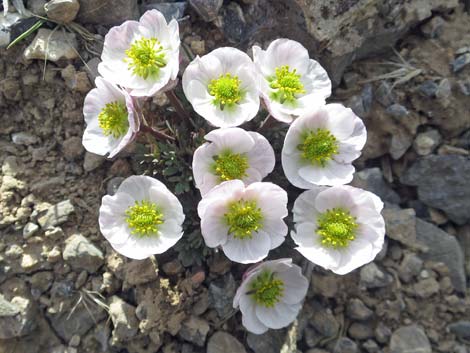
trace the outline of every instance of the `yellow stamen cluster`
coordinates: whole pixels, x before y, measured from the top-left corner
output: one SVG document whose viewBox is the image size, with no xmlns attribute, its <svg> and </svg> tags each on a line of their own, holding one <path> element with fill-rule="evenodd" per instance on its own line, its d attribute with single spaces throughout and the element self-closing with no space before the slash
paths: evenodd
<svg viewBox="0 0 470 353">
<path fill-rule="evenodd" d="M 214 156 L 214 162 L 211 167 L 214 174 L 215 174 L 219 177 L 220 181 L 225 181 L 237 179 L 241 179 L 246 176 L 247 176 L 246 171 L 249 167 L 248 159 L 247 156 L 240 154 L 235 154 L 230 151 L 223 151 L 220 155 Z"/>
<path fill-rule="evenodd" d="M 248 201 L 240 200 L 231 203 L 226 214 L 223 215 L 226 223 L 229 227 L 229 233 L 233 235 L 234 238 L 243 239 L 252 238 L 254 232 L 255 232 L 262 227 L 263 219 L 262 211 L 257 205 L 256 201 L 252 200 Z"/>
<path fill-rule="evenodd" d="M 132 234 L 141 237 L 147 237 L 156 235 L 158 231 L 159 225 L 164 222 L 162 212 L 158 208 L 156 204 L 146 200 L 136 201 L 134 205 L 129 207 L 126 211 L 126 221 L 130 229 Z"/>
<path fill-rule="evenodd" d="M 306 93 L 303 85 L 300 79 L 301 75 L 297 73 L 297 69 L 290 70 L 290 67 L 287 65 L 286 65 L 275 68 L 275 76 L 269 77 L 268 80 L 270 83 L 270 88 L 274 90 L 271 94 L 271 99 L 279 102 L 282 104 L 286 103 L 289 104 L 294 105 L 297 99 L 297 95 Z"/>
<path fill-rule="evenodd" d="M 329 130 L 320 128 L 306 133 L 301 138 L 303 142 L 296 148 L 302 152 L 301 156 L 303 160 L 317 166 L 324 167 L 327 162 L 331 160 L 334 155 L 338 153 L 338 140 L 331 134 Z"/>
<path fill-rule="evenodd" d="M 351 216 L 350 212 L 341 208 L 333 208 L 320 215 L 318 219 L 318 226 L 316 232 L 321 238 L 321 244 L 326 247 L 341 248 L 347 247 L 351 241 L 353 241 L 356 237 L 356 233 L 358 226 L 355 217 Z"/>
<path fill-rule="evenodd" d="M 214 97 L 212 103 L 220 109 L 223 110 L 226 108 L 231 108 L 241 100 L 243 96 L 243 93 L 240 87 L 241 82 L 237 76 L 233 76 L 229 73 L 222 75 L 217 79 L 212 79 L 208 87 L 209 94 Z"/>
<path fill-rule="evenodd" d="M 268 271 L 263 271 L 251 282 L 250 287 L 250 291 L 246 294 L 252 295 L 256 303 L 269 308 L 274 307 L 275 304 L 279 302 L 283 295 L 284 291 L 284 284 L 282 280 L 275 278 L 275 273 Z"/>
<path fill-rule="evenodd" d="M 144 79 L 151 78 L 158 76 L 160 69 L 166 66 L 167 63 L 163 47 L 157 38 L 146 38 L 142 38 L 134 41 L 131 46 L 126 52 L 127 57 L 125 60 L 128 64 L 128 68 L 136 75 Z"/>
<path fill-rule="evenodd" d="M 128 115 L 127 107 L 124 102 L 114 101 L 116 102 L 107 103 L 98 116 L 98 121 L 99 127 L 103 130 L 103 134 L 106 136 L 112 135 L 115 138 L 119 138 L 126 134 L 129 128 Z"/>
</svg>

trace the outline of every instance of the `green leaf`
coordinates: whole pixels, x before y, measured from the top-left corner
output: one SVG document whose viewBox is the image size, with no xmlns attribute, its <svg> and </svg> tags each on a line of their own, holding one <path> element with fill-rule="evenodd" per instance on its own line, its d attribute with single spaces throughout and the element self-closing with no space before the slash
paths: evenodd
<svg viewBox="0 0 470 353">
<path fill-rule="evenodd" d="M 27 37 L 33 33 L 41 27 L 46 21 L 41 19 L 34 24 L 34 25 L 24 32 L 9 44 L 6 49 L 8 50 L 8 49 Z"/>
</svg>

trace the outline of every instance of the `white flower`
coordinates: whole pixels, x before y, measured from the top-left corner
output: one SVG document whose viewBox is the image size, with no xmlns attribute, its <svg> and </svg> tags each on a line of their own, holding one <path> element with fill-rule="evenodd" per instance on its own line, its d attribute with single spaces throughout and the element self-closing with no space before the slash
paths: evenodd
<svg viewBox="0 0 470 353">
<path fill-rule="evenodd" d="M 280 260 L 267 261 L 256 266 L 245 274 L 243 282 L 238 289 L 234 298 L 233 305 L 234 309 L 240 307 L 242 314 L 242 322 L 245 328 L 249 331 L 256 334 L 261 334 L 265 332 L 269 329 L 279 329 L 287 326 L 295 320 L 302 306 L 302 302 L 307 292 L 309 284 L 307 278 L 302 275 L 300 267 L 292 263 L 292 259 L 278 259 Z"/>
<path fill-rule="evenodd" d="M 139 21 L 126 21 L 122 25 L 112 28 L 105 37 L 103 52 L 101 57 L 102 61 L 98 66 L 98 71 L 104 78 L 129 90 L 132 96 L 152 96 L 177 77 L 179 66 L 179 48 L 180 44 L 178 24 L 174 19 L 168 24 L 162 14 L 156 10 L 151 10 L 144 13 Z"/>
<path fill-rule="evenodd" d="M 254 64 L 247 54 L 237 49 L 228 47 L 219 48 L 204 56 L 195 58 L 188 66 L 183 74 L 182 83 L 184 93 L 196 112 L 207 120 L 213 125 L 219 127 L 230 127 L 237 126 L 254 118 L 259 109 L 259 94 L 256 81 Z"/>
<path fill-rule="evenodd" d="M 137 114 L 135 111 L 132 99 L 128 93 L 115 85 L 99 77 L 95 81 L 96 87 L 89 92 L 85 98 L 83 112 L 86 124 L 82 142 L 87 151 L 103 156 L 109 153 L 108 158 L 112 158 L 128 144 L 133 140 L 139 129 L 139 122 Z"/>
<path fill-rule="evenodd" d="M 298 246 L 296 249 L 309 260 L 314 263 L 341 275 L 348 273 L 361 266 L 372 261 L 382 248 L 384 241 L 385 229 L 384 220 L 381 214 L 383 204 L 379 197 L 370 192 L 350 186 L 343 185 L 332 187 L 316 187 L 301 194 L 294 203 L 293 213 L 295 228 L 291 235 Z"/>
<path fill-rule="evenodd" d="M 197 187 L 203 196 L 215 186 L 224 181 L 236 179 L 240 179 L 247 185 L 251 183 L 260 181 L 265 177 L 273 170 L 275 163 L 275 157 L 273 149 L 266 138 L 257 132 L 246 131 L 240 128 L 225 128 L 211 131 L 204 137 L 208 141 L 196 149 L 193 158 L 193 170 L 195 182 Z"/>
<path fill-rule="evenodd" d="M 241 180 L 231 180 L 214 187 L 200 202 L 198 206 L 198 213 L 201 220 L 201 232 L 208 247 L 213 247 L 221 246 L 226 256 L 233 261 L 244 263 L 250 263 L 257 262 L 265 258 L 270 250 L 279 246 L 284 240 L 287 233 L 287 226 L 282 219 L 287 216 L 287 193 L 277 185 L 265 182 L 255 182 L 246 187 Z"/>
<path fill-rule="evenodd" d="M 182 207 L 176 196 L 171 193 L 164 184 L 153 178 L 146 176 L 131 176 L 124 180 L 113 197 L 108 195 L 103 197 L 99 213 L 99 224 L 101 232 L 115 250 L 121 254 L 133 259 L 144 259 L 154 254 L 159 254 L 164 252 L 174 245 L 183 235 L 182 224 L 185 218 Z"/>
<path fill-rule="evenodd" d="M 339 185 L 348 183 L 353 179 L 354 168 L 351 163 L 359 157 L 367 138 L 365 127 L 361 119 L 354 114 L 351 109 L 347 108 L 340 104 L 328 104 L 295 120 L 290 126 L 285 139 L 282 154 L 282 165 L 287 179 L 295 186 L 300 188 L 309 189 L 316 185 Z"/>
<path fill-rule="evenodd" d="M 277 39 L 270 44 L 266 51 L 257 46 L 253 46 L 253 59 L 257 69 L 261 94 L 268 110 L 275 119 L 283 122 L 290 123 L 297 117 L 314 108 L 325 104 L 325 99 L 331 95 L 331 82 L 326 71 L 318 62 L 309 58 L 308 51 L 298 42 L 287 39 Z"/>
</svg>

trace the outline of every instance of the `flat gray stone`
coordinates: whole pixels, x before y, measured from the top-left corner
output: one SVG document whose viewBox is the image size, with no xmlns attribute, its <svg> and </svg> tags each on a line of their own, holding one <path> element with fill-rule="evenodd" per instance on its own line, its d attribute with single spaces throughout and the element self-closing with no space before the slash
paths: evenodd
<svg viewBox="0 0 470 353">
<path fill-rule="evenodd" d="M 408 326 L 402 327 L 393 332 L 390 342 L 390 353 L 432 353 L 431 345 L 425 333 L 422 329 L 415 325 Z"/>
<path fill-rule="evenodd" d="M 38 222 L 43 229 L 54 227 L 63 223 L 67 221 L 69 216 L 74 212 L 74 207 L 70 200 L 65 200 L 49 208 L 46 213 L 38 218 Z"/>
<path fill-rule="evenodd" d="M 246 353 L 246 349 L 240 342 L 240 341 L 230 334 L 222 331 L 218 331 L 211 336 L 208 341 L 206 353 Z"/>
<path fill-rule="evenodd" d="M 91 273 L 95 273 L 103 263 L 104 259 L 103 252 L 94 245 L 86 238 L 80 234 L 75 234 L 66 239 L 66 245 L 63 252 L 63 259 L 75 270 L 85 270 Z"/>
</svg>

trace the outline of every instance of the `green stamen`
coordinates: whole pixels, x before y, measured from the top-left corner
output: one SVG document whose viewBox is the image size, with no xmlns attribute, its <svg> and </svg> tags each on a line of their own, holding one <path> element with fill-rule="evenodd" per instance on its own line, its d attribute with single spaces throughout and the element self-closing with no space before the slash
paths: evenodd
<svg viewBox="0 0 470 353">
<path fill-rule="evenodd" d="M 250 285 L 250 291 L 246 294 L 252 295 L 256 303 L 269 308 L 274 307 L 275 304 L 279 302 L 283 295 L 284 289 L 284 284 L 282 280 L 275 278 L 275 273 L 268 271 L 264 271 L 254 279 Z"/>
<path fill-rule="evenodd" d="M 240 200 L 232 203 L 228 206 L 228 211 L 224 216 L 225 221 L 229 228 L 229 233 L 233 235 L 234 238 L 243 239 L 252 238 L 254 232 L 261 228 L 263 220 L 263 216 L 261 210 L 257 205 L 256 201 L 250 201 Z"/>
<path fill-rule="evenodd" d="M 349 243 L 355 239 L 358 226 L 355 217 L 351 216 L 350 212 L 341 208 L 334 208 L 327 211 L 320 215 L 318 219 L 318 226 L 316 232 L 321 238 L 321 244 L 326 247 L 341 248 L 347 247 Z"/>
<path fill-rule="evenodd" d="M 208 87 L 210 95 L 214 97 L 212 103 L 220 109 L 223 110 L 226 108 L 231 108 L 241 100 L 243 96 L 243 92 L 240 88 L 241 81 L 239 80 L 237 76 L 232 76 L 231 74 L 227 73 L 228 74 L 222 75 L 217 79 L 212 79 Z"/>
<path fill-rule="evenodd" d="M 144 79 L 151 78 L 158 76 L 160 69 L 166 66 L 167 62 L 163 47 L 157 38 L 142 38 L 133 42 L 131 46 L 126 52 L 127 58 L 125 60 L 128 64 L 128 68 L 133 71 L 134 74 Z"/>
<path fill-rule="evenodd" d="M 114 138 L 118 138 L 126 134 L 129 128 L 128 113 L 126 105 L 122 102 L 114 101 L 116 102 L 107 103 L 98 116 L 98 122 L 99 126 L 103 131 L 104 136 L 112 135 Z"/>
<path fill-rule="evenodd" d="M 310 131 L 304 134 L 302 138 L 302 143 L 297 147 L 302 153 L 301 155 L 302 159 L 314 165 L 324 167 L 326 163 L 332 159 L 332 156 L 338 153 L 338 140 L 326 129 L 321 129 L 321 128 L 314 131 Z"/>
<path fill-rule="evenodd" d="M 132 230 L 131 233 L 139 237 L 146 237 L 155 236 L 158 231 L 159 225 L 163 223 L 163 214 L 158 208 L 156 204 L 145 200 L 140 201 L 136 201 L 134 205 L 128 208 L 125 213 L 127 215 L 126 220 L 129 227 Z"/>
<path fill-rule="evenodd" d="M 269 77 L 268 80 L 270 83 L 270 87 L 275 91 L 271 93 L 271 99 L 279 102 L 282 104 L 287 103 L 293 105 L 295 105 L 297 99 L 297 95 L 306 93 L 303 85 L 300 79 L 301 75 L 297 73 L 296 69 L 290 70 L 288 65 L 283 66 L 275 68 L 275 76 Z"/>
<path fill-rule="evenodd" d="M 230 151 L 225 151 L 218 155 L 213 157 L 215 162 L 211 166 L 212 172 L 219 176 L 220 181 L 225 181 L 237 179 L 241 179 L 246 176 L 247 176 L 246 171 L 249 168 L 248 159 L 245 155 L 239 154 L 235 154 Z"/>
</svg>

